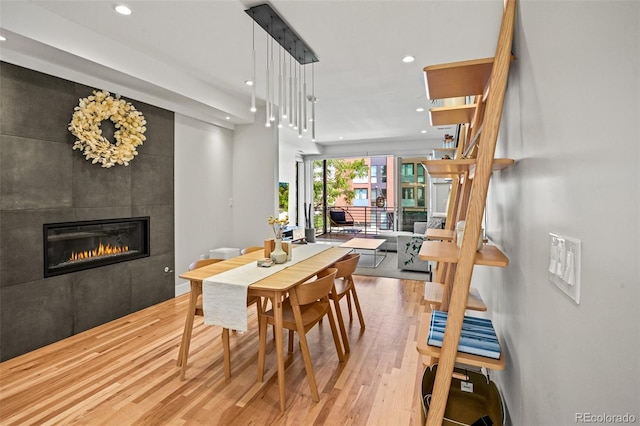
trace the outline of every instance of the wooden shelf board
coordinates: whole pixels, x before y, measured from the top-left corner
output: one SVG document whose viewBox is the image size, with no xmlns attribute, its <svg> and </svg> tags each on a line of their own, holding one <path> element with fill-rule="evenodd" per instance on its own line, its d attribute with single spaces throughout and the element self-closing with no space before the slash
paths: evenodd
<svg viewBox="0 0 640 426">
<path fill-rule="evenodd" d="M 439 305 L 442 301 L 444 286 L 442 283 L 425 282 L 425 292 L 424 297 L 426 302 L 430 303 L 434 303 Z M 482 311 L 486 311 L 487 308 L 481 297 L 480 293 L 474 288 L 470 288 L 466 308 L 470 310 Z"/>
<path fill-rule="evenodd" d="M 426 234 L 426 238 L 429 240 L 437 240 L 452 241 L 454 236 L 455 231 L 451 230 L 432 228 L 428 228 Z"/>
<path fill-rule="evenodd" d="M 443 178 L 458 176 L 464 173 L 470 169 L 472 165 L 475 165 L 476 161 L 475 159 L 441 159 L 439 160 L 426 160 L 422 161 L 422 164 L 428 174 L 434 178 L 445 177 Z"/>
<path fill-rule="evenodd" d="M 466 365 L 478 367 L 483 367 L 494 370 L 503 370 L 505 367 L 504 351 L 503 350 L 499 359 L 495 359 L 459 352 L 457 353 L 455 362 L 461 363 Z M 440 358 L 441 348 L 428 345 L 427 342 L 431 317 L 431 313 L 425 313 L 422 317 L 418 332 L 417 343 L 417 349 L 420 354 L 428 356 L 432 358 Z"/>
<path fill-rule="evenodd" d="M 442 107 L 434 108 L 429 110 L 430 121 L 432 126 L 444 126 L 449 125 L 471 123 L 476 109 L 476 104 L 468 104 L 466 105 L 461 105 Z"/>
<path fill-rule="evenodd" d="M 513 165 L 516 162 L 512 159 L 504 158 L 495 158 L 493 162 L 492 171 L 499 171 L 507 168 Z M 472 165 L 470 169 L 469 175 L 472 180 L 475 175 L 475 165 Z"/>
<path fill-rule="evenodd" d="M 459 249 L 455 243 L 446 241 L 424 241 L 418 255 L 419 259 L 424 260 L 428 260 L 451 263 L 457 263 L 459 256 Z M 509 260 L 496 246 L 485 244 L 482 250 L 476 252 L 475 265 L 503 267 L 508 266 Z"/>
<path fill-rule="evenodd" d="M 493 66 L 494 58 L 477 59 L 424 67 L 427 97 L 429 99 L 440 99 L 467 96 L 473 96 L 482 94 L 489 79 Z"/>
<path fill-rule="evenodd" d="M 476 159 L 454 159 L 448 160 L 444 160 L 426 160 L 422 161 L 422 164 L 428 174 L 432 177 L 451 177 L 458 176 L 468 171 L 472 179 L 475 172 Z M 494 158 L 492 170 L 497 171 L 507 168 L 514 164 L 515 160 L 506 158 Z"/>
</svg>

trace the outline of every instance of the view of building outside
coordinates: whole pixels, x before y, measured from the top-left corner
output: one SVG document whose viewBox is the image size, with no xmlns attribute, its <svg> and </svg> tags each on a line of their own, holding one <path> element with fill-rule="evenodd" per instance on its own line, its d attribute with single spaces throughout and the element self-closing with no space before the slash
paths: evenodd
<svg viewBox="0 0 640 426">
<path fill-rule="evenodd" d="M 367 157 L 364 158 L 369 170 L 368 176 L 358 179 L 354 179 L 352 183 L 356 196 L 353 202 L 354 206 L 388 207 L 391 208 L 395 207 L 394 198 L 395 200 L 395 181 L 394 162 L 392 157 Z M 384 205 L 376 204 L 378 197 L 384 197 Z"/>
<path fill-rule="evenodd" d="M 371 227 L 375 231 L 379 229 L 393 229 L 395 216 L 399 207 L 403 208 L 403 224 L 399 225 L 402 229 L 411 228 L 416 220 L 426 220 L 427 192 L 427 180 L 424 168 L 421 163 L 425 158 L 407 158 L 402 161 L 400 173 L 397 173 L 394 167 L 394 157 L 373 157 L 327 160 L 327 206 L 323 206 L 323 161 L 314 161 L 314 177 L 315 207 L 322 222 L 322 211 L 328 212 L 332 207 L 347 210 L 358 224 L 365 227 Z M 400 197 L 396 197 L 397 179 L 402 180 Z M 316 229 L 322 229 L 322 223 L 316 222 Z M 350 174 L 354 177 L 347 181 L 343 178 Z M 400 200 L 401 206 L 396 205 L 396 198 Z"/>
<path fill-rule="evenodd" d="M 402 206 L 403 210 L 401 230 L 408 231 L 413 231 L 413 223 L 417 221 L 427 221 L 427 209 L 428 205 L 427 194 L 427 190 L 428 180 L 422 162 L 427 159 L 421 156 L 416 158 L 403 158 L 401 167 L 402 191 Z"/>
</svg>

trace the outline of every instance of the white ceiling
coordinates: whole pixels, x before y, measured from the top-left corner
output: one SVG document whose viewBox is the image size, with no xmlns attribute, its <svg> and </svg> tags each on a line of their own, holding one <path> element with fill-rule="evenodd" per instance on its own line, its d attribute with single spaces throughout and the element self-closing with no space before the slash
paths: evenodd
<svg viewBox="0 0 640 426">
<path fill-rule="evenodd" d="M 253 116 L 249 111 L 251 89 L 243 83 L 252 77 L 251 53 L 253 21 L 243 10 L 265 2 L 243 0 L 191 1 L 123 0 L 134 12 L 128 17 L 113 12 L 114 1 L 89 0 L 79 1 L 12 1 L 0 0 L 0 33 L 8 39 L 0 44 L 0 59 L 123 94 L 227 127 L 253 121 Z M 316 153 L 323 145 L 421 140 L 442 140 L 444 133 L 452 133 L 453 128 L 435 129 L 430 127 L 427 110 L 433 105 L 426 99 L 422 67 L 439 63 L 493 56 L 503 1 L 414 0 L 410 1 L 273 0 L 269 2 L 314 51 L 319 59 L 315 66 L 317 147 L 306 133 L 302 141 L 293 130 L 283 129 L 280 136 L 300 145 L 301 152 Z M 265 32 L 256 24 L 257 94 L 261 102 L 265 96 Z M 400 60 L 406 55 L 416 56 L 416 62 L 407 65 Z M 306 74 L 310 87 L 310 64 Z M 424 107 L 426 112 L 415 112 L 418 107 Z"/>
</svg>

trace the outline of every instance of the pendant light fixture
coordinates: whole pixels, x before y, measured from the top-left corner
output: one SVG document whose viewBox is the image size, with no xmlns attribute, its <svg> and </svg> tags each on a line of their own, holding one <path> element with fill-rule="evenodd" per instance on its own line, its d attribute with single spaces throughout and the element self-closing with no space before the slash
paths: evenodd
<svg viewBox="0 0 640 426">
<path fill-rule="evenodd" d="M 303 103 L 302 128 L 303 132 L 307 132 L 307 97 L 306 76 L 306 66 L 304 69 L 304 78 L 302 98 L 301 98 Z"/>
<path fill-rule="evenodd" d="M 282 60 L 282 50 L 280 47 L 278 50 L 278 104 L 280 111 L 277 115 L 278 128 L 282 128 L 282 116 L 284 109 L 283 98 L 282 94 L 283 86 L 282 63 L 281 58 Z"/>
<path fill-rule="evenodd" d="M 315 142 L 316 138 L 316 129 L 315 106 L 316 102 L 315 91 L 315 63 L 312 63 L 312 85 L 311 104 L 312 136 L 312 142 Z"/>
<path fill-rule="evenodd" d="M 255 41 L 255 21 L 252 27 L 252 77 L 251 84 L 252 88 L 251 99 L 251 103 L 250 112 L 256 112 L 256 64 Z"/>
<path fill-rule="evenodd" d="M 286 118 L 288 126 L 298 131 L 298 136 L 302 138 L 303 132 L 308 132 L 308 122 L 311 122 L 311 137 L 315 142 L 315 83 L 314 64 L 319 61 L 315 54 L 293 29 L 287 24 L 269 4 L 263 4 L 249 8 L 245 11 L 254 21 L 252 51 L 253 81 L 251 103 L 251 111 L 255 111 L 256 81 L 255 23 L 261 26 L 269 36 L 266 43 L 265 86 L 265 101 L 266 105 L 265 126 L 270 127 L 273 123 L 279 127 L 283 126 Z M 307 91 L 306 65 L 312 64 L 311 89 L 311 96 Z M 280 44 L 277 56 L 277 71 L 275 62 L 274 41 Z M 307 102 L 311 102 L 311 117 L 309 120 Z M 298 63 L 293 64 L 293 58 Z"/>
<path fill-rule="evenodd" d="M 300 64 L 295 64 L 294 84 L 292 89 L 293 103 L 293 110 L 294 114 L 293 119 L 293 126 L 294 130 L 298 130 L 298 106 L 299 102 L 298 95 L 298 74 Z"/>
<path fill-rule="evenodd" d="M 297 99 L 298 103 L 297 118 L 297 123 L 298 137 L 301 138 L 302 136 L 302 104 L 305 103 L 302 97 L 302 65 L 299 65 L 299 76 L 297 88 Z"/>
<path fill-rule="evenodd" d="M 286 59 L 288 55 L 284 54 L 282 60 L 282 71 L 283 69 L 282 88 L 281 92 L 282 94 L 281 119 L 283 122 L 287 117 L 287 111 L 288 111 L 286 86 L 287 76 L 287 68 Z M 286 46 L 286 28 L 283 32 L 283 41 Z M 284 47 L 281 48 L 284 50 Z"/>
<path fill-rule="evenodd" d="M 266 96 L 265 119 L 265 126 L 270 128 L 271 124 L 270 117 L 271 111 L 270 113 L 271 108 L 270 101 L 271 98 L 270 93 L 270 85 L 269 83 L 270 79 L 269 56 L 269 43 L 270 39 L 268 37 L 266 40 L 266 56 L 265 54 L 266 61 L 265 68 L 266 76 L 265 80 L 266 88 Z"/>
<path fill-rule="evenodd" d="M 270 68 L 271 72 L 270 77 L 271 75 L 270 86 L 270 103 L 269 120 L 274 123 L 275 120 L 274 108 L 275 96 L 275 71 L 273 57 L 273 51 L 274 49 L 272 37 L 269 41 L 270 49 Z"/>
<path fill-rule="evenodd" d="M 293 127 L 294 114 L 293 93 L 293 71 L 291 58 L 290 57 L 289 66 L 290 71 L 289 78 L 289 84 L 287 89 L 289 101 L 289 115 L 288 126 Z"/>
</svg>

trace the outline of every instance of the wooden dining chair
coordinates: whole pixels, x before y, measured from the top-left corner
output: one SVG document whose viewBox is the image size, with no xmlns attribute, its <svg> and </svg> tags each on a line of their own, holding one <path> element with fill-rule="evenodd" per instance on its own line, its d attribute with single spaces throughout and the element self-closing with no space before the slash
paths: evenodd
<svg viewBox="0 0 640 426">
<path fill-rule="evenodd" d="M 241 252 L 242 255 L 253 252 L 261 250 L 264 250 L 264 246 L 251 246 L 242 249 Z"/>
<path fill-rule="evenodd" d="M 329 294 L 329 298 L 333 300 L 344 347 L 346 352 L 350 352 L 350 347 L 340 305 L 340 300 L 346 296 L 350 322 L 353 321 L 352 304 L 352 299 L 355 306 L 360 323 L 361 329 L 366 328 L 358 298 L 353 277 L 353 274 L 359 262 L 360 254 L 350 254 L 335 264 L 331 266 L 337 269 L 334 285 Z"/>
<path fill-rule="evenodd" d="M 288 297 L 282 302 L 283 327 L 289 330 L 289 352 L 293 352 L 293 334 L 297 332 L 306 372 L 313 400 L 319 402 L 319 397 L 316 382 L 306 337 L 306 333 L 314 327 L 323 317 L 328 316 L 337 353 L 340 361 L 344 361 L 344 354 L 341 347 L 340 340 L 328 295 L 332 287 L 336 272 L 336 268 L 330 268 L 318 273 L 315 280 L 301 284 L 291 289 Z M 258 359 L 258 378 L 261 382 L 264 376 L 264 364 L 266 352 L 266 336 L 267 324 L 275 324 L 274 313 L 272 309 L 263 313 L 260 322 L 260 339 Z"/>
<path fill-rule="evenodd" d="M 192 300 L 196 300 L 195 307 L 190 304 L 187 314 L 187 325 L 190 321 L 193 325 L 193 317 L 198 316 L 204 316 L 202 304 L 202 286 L 191 287 L 192 296 Z M 222 333 L 223 351 L 225 375 L 229 379 L 231 375 L 230 348 L 229 328 L 223 328 Z M 184 346 L 185 348 L 184 353 L 180 353 L 178 357 L 178 364 L 181 368 L 180 379 L 184 380 L 188 356 L 188 341 Z M 201 259 L 192 263 L 189 267 L 190 271 L 196 269 L 225 260 L 223 259 Z M 255 303 L 259 320 L 263 311 L 260 297 L 254 296 L 247 297 L 247 307 Z M 191 335 L 191 330 L 184 330 L 189 334 L 184 337 L 190 341 Z"/>
</svg>

